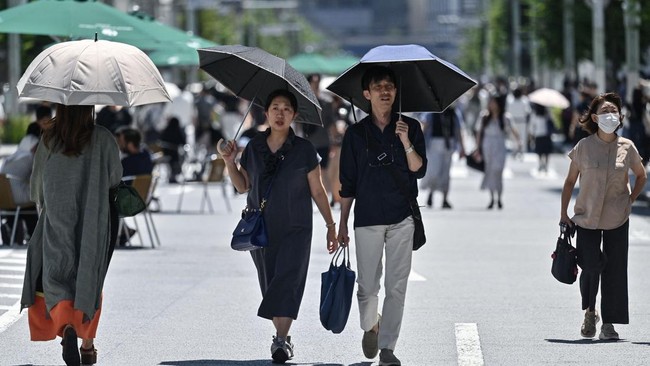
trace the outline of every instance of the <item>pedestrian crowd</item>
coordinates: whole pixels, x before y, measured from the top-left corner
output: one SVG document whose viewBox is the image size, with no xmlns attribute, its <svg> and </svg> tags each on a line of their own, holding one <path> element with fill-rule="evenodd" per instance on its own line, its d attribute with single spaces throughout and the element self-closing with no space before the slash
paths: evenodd
<svg viewBox="0 0 650 366">
<path fill-rule="evenodd" d="M 560 108 L 529 100 L 530 85 L 510 85 L 502 79 L 473 88 L 438 113 L 401 113 L 400 77 L 392 66 L 376 65 L 364 69 L 358 81 L 369 107 L 364 114 L 333 93 L 321 92 L 321 74 L 305 76 L 320 107 L 322 124 L 296 123 L 301 108 L 295 91 L 278 89 L 265 96 L 263 107 L 253 106 L 249 113 L 239 97 L 225 90 L 206 86 L 193 93 L 184 88 L 167 103 L 154 103 L 136 107 L 104 106 L 95 116 L 93 106 L 38 105 L 34 120 L 14 154 L 5 158 L 0 171 L 9 178 L 15 203 L 36 203 L 40 214 L 3 218 L 2 237 L 4 243 L 15 220 L 21 220 L 18 242 L 29 243 L 21 307 L 28 309 L 30 336 L 36 342 L 62 337 L 63 357 L 67 365 L 93 364 L 98 361 L 94 341 L 102 308 L 102 288 L 115 245 L 127 241 L 133 230 L 117 233 L 119 217 L 108 192 L 129 177 L 152 174 L 157 165 L 165 165 L 169 184 L 200 178 L 211 154 L 220 155 L 236 192 L 247 194 L 246 210 L 262 212 L 270 245 L 250 252 L 262 295 L 257 316 L 270 320 L 275 331 L 270 348 L 272 361 L 283 364 L 293 358 L 296 350 L 289 331 L 298 316 L 305 288 L 311 252 L 314 202 L 326 228 L 325 249 L 331 254 L 354 243 L 357 277 L 357 297 L 364 356 L 384 366 L 400 365 L 398 348 L 419 212 L 412 205 L 420 189 L 426 191 L 426 206 L 434 207 L 434 192 L 442 193 L 441 209 L 452 209 L 450 172 L 454 155 L 480 163 L 483 177 L 479 188 L 489 193 L 487 209 L 505 209 L 503 174 L 509 152 L 515 159 L 530 151 L 539 155 L 539 173 L 548 172 L 550 153 L 567 151 L 571 161 L 560 198 L 560 222 L 577 234 L 577 254 L 584 319 L 580 332 L 586 338 L 596 337 L 596 325 L 602 317 L 600 339 L 618 340 L 614 324 L 628 324 L 627 277 L 629 218 L 633 202 L 642 197 L 650 144 L 650 110 L 644 87 L 635 87 L 631 103 L 624 103 L 616 93 L 595 94 L 593 86 L 586 83 L 578 91 L 568 82 L 563 92 L 570 106 Z M 568 213 L 570 201 L 576 182 L 581 182 L 572 216 Z M 599 285 L 602 296 L 599 312 L 596 301 Z M 332 209 L 340 210 L 337 222 Z M 635 179 L 630 187 L 629 171 Z M 382 277 L 385 291 L 380 295 Z"/>
</svg>

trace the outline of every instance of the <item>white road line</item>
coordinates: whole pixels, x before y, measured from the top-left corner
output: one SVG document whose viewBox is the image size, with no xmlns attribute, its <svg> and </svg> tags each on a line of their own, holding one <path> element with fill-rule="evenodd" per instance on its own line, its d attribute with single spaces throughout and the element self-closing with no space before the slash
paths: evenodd
<svg viewBox="0 0 650 366">
<path fill-rule="evenodd" d="M 20 313 L 20 300 L 13 305 L 9 307 L 8 311 L 0 316 L 0 333 L 4 332 L 10 326 L 18 320 L 19 320 L 24 313 Z"/>
<path fill-rule="evenodd" d="M 17 279 L 21 280 L 25 278 L 24 277 L 23 275 L 16 275 L 0 274 L 0 279 Z"/>
<path fill-rule="evenodd" d="M 0 270 L 9 271 L 25 272 L 25 267 L 13 266 L 1 266 L 0 264 Z"/>
<path fill-rule="evenodd" d="M 25 264 L 25 259 L 21 259 L 5 258 L 1 258 L 0 261 L 0 263 L 7 264 Z"/>
<path fill-rule="evenodd" d="M 455 330 L 458 358 L 458 366 L 484 366 L 484 361 L 481 349 L 477 325 L 476 323 L 455 323 Z"/>
<path fill-rule="evenodd" d="M 0 305 L 0 311 L 6 311 L 11 310 L 15 308 L 15 305 Z"/>
<path fill-rule="evenodd" d="M 426 281 L 426 278 L 412 270 L 411 271 L 409 275 L 408 281 L 417 282 L 421 282 Z"/>
<path fill-rule="evenodd" d="M 13 294 L 8 294 L 0 293 L 0 298 L 9 298 L 20 299 L 21 297 L 21 295 Z"/>
<path fill-rule="evenodd" d="M 0 283 L 0 288 L 22 288 L 22 284 L 16 284 L 4 283 Z"/>
<path fill-rule="evenodd" d="M 3 258 L 8 256 L 12 254 L 13 252 L 13 250 L 9 250 L 5 251 L 0 251 L 0 258 Z"/>
</svg>

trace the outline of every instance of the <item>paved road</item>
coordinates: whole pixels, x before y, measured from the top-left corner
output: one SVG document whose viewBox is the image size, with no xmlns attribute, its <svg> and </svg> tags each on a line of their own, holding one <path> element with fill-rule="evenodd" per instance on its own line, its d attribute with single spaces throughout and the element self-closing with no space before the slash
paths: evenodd
<svg viewBox="0 0 650 366">
<path fill-rule="evenodd" d="M 488 194 L 478 190 L 480 175 L 466 170 L 461 162 L 454 164 L 451 199 L 454 210 L 440 210 L 440 198 L 436 196 L 436 208 L 423 210 L 429 242 L 414 257 L 403 328 L 396 352 L 405 365 L 650 365 L 650 296 L 646 279 L 650 274 L 650 212 L 644 203 L 636 204 L 632 218 L 629 273 L 631 324 L 616 327 L 624 341 L 612 343 L 580 339 L 579 332 L 582 316 L 577 285 L 561 285 L 550 276 L 550 256 L 558 231 L 559 194 L 567 162 L 561 155 L 552 157 L 553 173 L 537 175 L 535 157 L 527 156 L 522 160 L 509 160 L 503 210 L 486 210 Z M 178 186 L 160 186 L 163 212 L 154 216 L 163 243 L 161 248 L 125 249 L 117 251 L 107 277 L 104 308 L 96 346 L 99 350 L 99 365 L 267 366 L 273 329 L 269 322 L 255 316 L 260 297 L 253 265 L 247 255 L 228 249 L 230 233 L 237 220 L 237 213 L 227 213 L 218 186 L 210 192 L 217 205 L 214 214 L 198 214 L 201 191 L 197 186 L 185 192 L 184 212 L 175 214 Z M 291 332 L 297 350 L 293 365 L 358 366 L 376 365 L 376 360 L 365 360 L 360 349 L 361 332 L 355 303 L 346 329 L 338 336 L 323 330 L 318 320 L 319 274 L 327 268 L 330 258 L 324 246 L 325 227 L 317 214 L 308 285 L 300 315 Z M 30 343 L 26 318 L 17 314 L 15 305 L 20 289 L 25 252 L 22 248 L 0 249 L 0 365 L 42 365 L 61 364 L 59 342 Z M 228 192 L 234 211 L 244 206 L 244 196 L 234 197 Z"/>
</svg>

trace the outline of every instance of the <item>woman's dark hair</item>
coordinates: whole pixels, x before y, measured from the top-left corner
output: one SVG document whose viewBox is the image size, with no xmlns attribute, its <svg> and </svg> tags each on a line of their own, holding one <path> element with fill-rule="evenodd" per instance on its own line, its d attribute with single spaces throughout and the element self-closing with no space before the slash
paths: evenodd
<svg viewBox="0 0 650 366">
<path fill-rule="evenodd" d="M 44 124 L 42 137 L 45 144 L 51 151 L 56 146 L 61 146 L 61 153 L 67 156 L 79 156 L 82 152 L 86 145 L 90 143 L 94 126 L 93 113 L 94 115 L 94 106 L 83 106 L 73 105 L 69 106 L 57 104 L 55 117 Z"/>
<path fill-rule="evenodd" d="M 369 86 L 371 82 L 378 82 L 386 79 L 390 80 L 394 84 L 396 84 L 396 77 L 394 71 L 388 67 L 379 65 L 368 67 L 368 69 L 363 74 L 361 82 L 363 90 L 369 90 Z"/>
<path fill-rule="evenodd" d="M 486 128 L 488 123 L 494 118 L 497 118 L 498 120 L 501 131 L 505 131 L 505 125 L 504 116 L 505 112 L 499 100 L 499 96 L 494 95 L 489 98 L 487 109 L 487 113 L 484 116 L 482 120 L 481 127 L 482 130 Z M 494 116 L 489 106 L 493 100 L 499 108 L 499 112 L 497 116 Z"/>
<path fill-rule="evenodd" d="M 283 89 L 277 89 L 269 94 L 266 101 L 264 108 L 267 112 L 273 100 L 273 99 L 279 96 L 287 98 L 295 112 L 297 113 L 298 109 L 298 105 L 296 97 L 293 93 L 287 90 Z"/>
<path fill-rule="evenodd" d="M 609 102 L 613 104 L 618 108 L 619 116 L 619 125 L 617 130 L 623 126 L 621 111 L 622 109 L 622 101 L 619 94 L 612 92 L 601 94 L 593 98 L 588 108 L 579 118 L 579 123 L 583 129 L 590 134 L 596 133 L 598 129 L 598 124 L 592 120 L 591 115 L 593 114 L 597 114 L 599 107 L 605 102 Z"/>
</svg>

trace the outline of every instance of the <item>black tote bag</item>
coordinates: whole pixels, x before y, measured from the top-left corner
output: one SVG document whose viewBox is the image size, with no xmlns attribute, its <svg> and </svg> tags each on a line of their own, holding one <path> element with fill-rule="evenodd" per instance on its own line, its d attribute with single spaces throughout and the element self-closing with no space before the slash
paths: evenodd
<svg viewBox="0 0 650 366">
<path fill-rule="evenodd" d="M 570 236 L 571 236 L 570 229 L 563 229 L 557 240 L 555 252 L 553 252 L 551 256 L 553 260 L 552 263 L 551 273 L 558 281 L 567 284 L 572 284 L 576 281 L 578 272 L 577 263 L 577 253 L 576 248 L 572 246 Z"/>
</svg>

